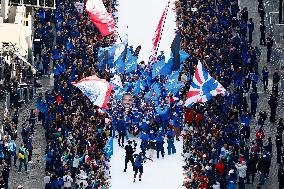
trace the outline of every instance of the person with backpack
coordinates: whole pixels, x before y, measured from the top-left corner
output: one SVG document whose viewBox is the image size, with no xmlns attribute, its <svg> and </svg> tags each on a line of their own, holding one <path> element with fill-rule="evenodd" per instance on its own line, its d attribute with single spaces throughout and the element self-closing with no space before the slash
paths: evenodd
<svg viewBox="0 0 284 189">
<path fill-rule="evenodd" d="M 18 173 L 20 173 L 23 165 L 24 163 L 25 171 L 25 172 L 29 172 L 27 170 L 27 164 L 26 157 L 28 154 L 28 153 L 27 149 L 26 149 L 24 144 L 22 143 L 19 149 L 18 156 L 19 162 L 20 162 L 19 166 Z"/>
</svg>

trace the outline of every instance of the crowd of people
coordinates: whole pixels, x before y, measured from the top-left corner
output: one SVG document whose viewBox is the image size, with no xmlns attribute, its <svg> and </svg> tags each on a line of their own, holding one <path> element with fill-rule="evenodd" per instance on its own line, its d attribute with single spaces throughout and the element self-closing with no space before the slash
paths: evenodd
<svg viewBox="0 0 284 189">
<path fill-rule="evenodd" d="M 226 88 L 229 95 L 223 97 L 218 95 L 214 100 L 204 104 L 197 104 L 185 110 L 185 123 L 189 128 L 184 135 L 184 157 L 185 161 L 184 174 L 186 178 L 183 184 L 186 188 L 238 188 L 245 188 L 245 184 L 256 183 L 259 189 L 269 177 L 269 169 L 271 164 L 272 150 L 272 141 L 264 131 L 268 114 L 263 111 L 259 112 L 256 130 L 256 136 L 251 136 L 252 118 L 257 116 L 258 96 L 257 92 L 261 90 L 259 80 L 263 78 L 264 90 L 266 92 L 269 73 L 267 67 L 263 68 L 262 75 L 258 73 L 260 55 L 257 47 L 252 46 L 254 26 L 252 19 L 249 15 L 247 8 L 240 10 L 237 0 L 225 0 L 213 1 L 180 1 L 176 2 L 177 19 L 181 26 L 181 47 L 192 56 L 188 59 L 187 70 L 193 76 L 195 64 L 199 60 L 206 62 L 206 67 L 217 80 Z M 276 71 L 273 75 L 273 82 L 272 93 L 268 103 L 270 107 L 270 123 L 276 123 L 277 98 L 279 81 L 279 75 Z M 282 163 L 281 155 L 283 122 L 279 121 L 279 149 L 279 163 Z M 272 42 L 268 48 L 268 57 L 266 61 L 270 62 Z M 283 167 L 279 174 L 279 184 L 282 183 Z M 255 180 L 256 173 L 259 173 L 259 181 Z M 260 41 L 271 43 L 270 39 L 266 39 Z M 260 10 L 261 17 L 264 12 Z M 198 8 L 195 12 L 193 8 Z"/>
<path fill-rule="evenodd" d="M 46 175 L 44 178 L 45 188 L 54 189 L 63 187 L 70 188 L 76 185 L 77 188 L 98 188 L 100 189 L 109 188 L 110 184 L 109 165 L 109 160 L 106 156 L 103 149 L 110 133 L 106 126 L 105 119 L 105 115 L 101 115 L 98 111 L 98 107 L 94 106 L 78 89 L 71 85 L 71 82 L 79 80 L 87 76 L 94 75 L 97 71 L 94 65 L 97 60 L 97 54 L 98 48 L 111 45 L 115 41 L 115 36 L 102 37 L 95 26 L 89 22 L 87 12 L 79 12 L 74 5 L 73 1 L 69 0 L 67 1 L 58 1 L 56 10 L 52 11 L 39 9 L 35 17 L 35 35 L 37 39 L 36 44 L 39 48 L 35 50 L 37 66 L 42 75 L 49 75 L 54 71 L 54 88 L 53 90 L 40 95 L 37 101 L 37 108 L 39 111 L 38 119 L 45 129 L 45 134 L 47 145 L 45 152 L 46 168 L 45 167 Z M 115 2 L 108 0 L 104 2 L 108 11 L 112 12 L 114 9 Z M 102 77 L 106 77 L 103 73 Z"/>
<path fill-rule="evenodd" d="M 134 181 L 138 172 L 140 173 L 139 180 L 141 180 L 143 162 L 148 154 L 151 160 L 156 150 L 156 157 L 164 157 L 166 152 L 170 155 L 176 152 L 174 142 L 180 139 L 180 134 L 183 127 L 182 123 L 183 109 L 181 102 L 163 86 L 168 79 L 159 77 L 151 78 L 151 69 L 142 62 L 134 70 L 120 75 L 123 86 L 123 91 L 113 90 L 107 112 L 103 113 L 99 107 L 93 105 L 86 96 L 70 83 L 92 75 L 97 75 L 110 81 L 111 74 L 97 66 L 99 48 L 112 45 L 116 41 L 116 36 L 102 37 L 94 25 L 89 22 L 87 14 L 78 12 L 74 5 L 71 1 L 58 2 L 57 8 L 54 13 L 56 34 L 55 44 L 52 36 L 53 30 L 51 22 L 52 16 L 40 17 L 40 9 L 35 24 L 36 28 L 35 33 L 41 42 L 42 51 L 35 53 L 41 67 L 44 75 L 48 75 L 53 67 L 54 75 L 54 91 L 40 95 L 37 104 L 39 111 L 39 119 L 46 130 L 45 136 L 47 141 L 46 154 L 46 175 L 44 179 L 47 188 L 59 188 L 63 185 L 68 188 L 75 182 L 78 188 L 106 188 L 110 187 L 109 160 L 103 149 L 108 141 L 108 137 L 118 137 L 119 146 L 124 147 L 125 141 L 131 136 L 138 137 L 141 141 L 139 155 L 134 153 L 130 155 L 136 157 L 133 161 L 134 171 Z M 129 47 L 129 53 L 135 57 L 139 56 L 140 45 L 136 48 Z M 108 10 L 114 10 L 114 3 L 106 0 L 105 4 Z M 175 96 L 183 96 L 185 91 L 180 91 Z M 157 58 L 160 60 L 164 59 L 163 53 Z M 151 90 L 154 85 L 158 91 Z M 116 93 L 123 93 L 122 97 Z M 163 144 L 167 142 L 167 147 Z"/>
<path fill-rule="evenodd" d="M 26 115 L 22 115 L 23 119 L 22 123 L 19 122 L 19 107 L 13 105 L 13 108 L 10 114 L 4 115 L 3 124 L 3 135 L 1 136 L 0 147 L 0 164 L 2 173 L 0 179 L 0 188 L 8 189 L 9 179 L 11 166 L 14 166 L 17 170 L 18 174 L 22 174 L 23 165 L 25 173 L 29 173 L 28 166 L 28 162 L 29 164 L 33 163 L 32 159 L 33 151 L 33 135 L 36 128 L 36 116 L 34 110 L 30 110 L 30 114 Z M 19 124 L 23 125 L 22 126 L 21 135 L 21 141 L 20 145 L 17 145 L 16 140 L 18 137 Z"/>
<path fill-rule="evenodd" d="M 36 43 L 35 53 L 37 69 L 45 76 L 54 71 L 54 89 L 40 96 L 37 101 L 38 119 L 44 128 L 47 145 L 45 152 L 46 165 L 45 189 L 71 188 L 75 183 L 77 188 L 109 188 L 111 184 L 109 157 L 103 151 L 110 137 L 117 137 L 119 146 L 124 147 L 125 141 L 132 137 L 138 137 L 141 142 L 139 146 L 141 153 L 135 155 L 135 150 L 129 150 L 130 140 L 126 146 L 125 171 L 127 171 L 127 162 L 131 162 L 134 168 L 134 182 L 139 171 L 139 181 L 143 172 L 143 161 L 154 158 L 154 151 L 157 158 L 176 153 L 175 143 L 181 139 L 181 131 L 184 130 L 183 139 L 184 144 L 183 153 L 185 161 L 184 171 L 186 179 L 182 185 L 187 188 L 237 188 L 245 188 L 245 182 L 254 183 L 257 170 L 260 174 L 258 185 L 263 185 L 269 177 L 269 168 L 271 164 L 272 146 L 271 138 L 266 136 L 263 129 L 267 121 L 267 112 L 257 112 L 259 84 L 259 49 L 252 46 L 254 25 L 246 8 L 240 11 L 237 0 L 176 1 L 177 20 L 181 34 L 181 48 L 191 56 L 184 63 L 179 77 L 184 86 L 176 93 L 170 92 L 166 86 L 169 78 L 161 76 L 152 78 L 151 66 L 147 66 L 144 62 L 140 62 L 135 70 L 120 75 L 123 87 L 123 96 L 120 91 L 113 90 L 106 113 L 91 103 L 89 99 L 71 83 L 92 75 L 111 81 L 111 74 L 97 66 L 99 48 L 113 45 L 117 39 L 115 35 L 102 37 L 96 27 L 89 20 L 87 13 L 78 11 L 71 0 L 58 1 L 55 11 L 39 9 L 34 21 Z M 208 103 L 194 105 L 190 108 L 184 108 L 183 104 L 198 60 L 205 64 L 211 75 L 225 87 L 229 95 L 216 97 Z M 19 172 L 23 164 L 27 172 L 26 157 L 30 162 L 32 153 L 32 138 L 35 116 L 32 111 L 29 125 L 23 125 L 22 137 L 27 138 L 16 153 L 20 163 Z M 276 114 L 279 76 L 276 71 L 273 76 L 273 92 L 269 101 L 271 112 L 269 121 L 276 122 Z M 251 119 L 258 115 L 258 122 L 255 140 L 251 140 Z M 105 5 L 109 12 L 115 12 L 115 1 L 105 0 Z M 266 91 L 269 71 L 264 67 L 262 73 L 264 87 Z M 282 137 L 277 146 L 277 156 L 282 163 Z M 139 46 L 134 50 L 131 46 L 128 51 L 134 56 L 139 56 Z M 283 130 L 283 123 L 279 120 L 279 141 Z M 163 60 L 165 56 L 161 53 L 158 59 Z"/>
</svg>

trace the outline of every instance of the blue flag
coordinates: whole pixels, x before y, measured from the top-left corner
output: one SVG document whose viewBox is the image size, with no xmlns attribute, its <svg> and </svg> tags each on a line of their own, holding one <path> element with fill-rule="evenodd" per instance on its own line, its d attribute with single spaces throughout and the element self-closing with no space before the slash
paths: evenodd
<svg viewBox="0 0 284 189">
<path fill-rule="evenodd" d="M 166 85 L 164 85 L 167 91 L 175 95 L 175 93 L 176 95 L 183 86 L 184 88 L 184 83 L 183 83 L 179 81 L 175 83 L 168 82 L 164 84 Z"/>
<path fill-rule="evenodd" d="M 189 54 L 181 50 L 179 51 L 180 57 L 180 63 L 181 63 L 188 58 L 189 58 Z"/>
<path fill-rule="evenodd" d="M 180 67 L 180 62 L 181 64 L 180 57 L 180 32 L 177 32 L 175 37 L 171 45 L 172 59 L 173 63 L 172 70 L 176 70 L 175 71 L 179 69 Z"/>
<path fill-rule="evenodd" d="M 181 64 L 181 61 L 182 62 L 189 57 L 189 55 L 183 51 L 178 51 L 180 52 L 178 57 L 180 58 L 180 63 L 178 65 L 180 67 L 176 68 L 176 66 L 177 66 L 175 62 L 174 62 L 175 60 L 173 56 L 173 54 L 171 54 L 171 56 L 167 63 L 165 64 L 164 65 L 160 70 L 160 75 L 168 75 L 172 73 L 172 71 L 177 71 L 182 69 L 183 64 Z"/>
<path fill-rule="evenodd" d="M 133 94 L 133 95 L 137 95 L 141 93 L 142 84 L 140 78 L 136 83 L 134 87 Z"/>
<path fill-rule="evenodd" d="M 137 68 L 137 60 L 138 58 L 131 53 L 130 50 L 127 50 L 127 54 L 125 64 L 125 72 L 128 73 L 129 73 L 136 70 Z"/>
<path fill-rule="evenodd" d="M 124 62 L 126 57 L 126 51 L 128 42 L 129 41 L 125 40 L 120 44 L 118 44 L 108 47 L 104 48 L 100 48 L 98 51 L 98 64 L 97 64 L 99 68 L 107 68 L 105 67 L 111 68 L 115 67 L 117 64 L 117 63 L 121 61 Z"/>
<path fill-rule="evenodd" d="M 160 61 L 155 63 L 154 63 L 152 67 L 152 78 L 154 78 L 159 75 L 160 75 L 162 69 L 165 65 L 166 63 L 164 61 Z"/>
<path fill-rule="evenodd" d="M 107 158 L 110 158 L 113 154 L 113 138 L 110 138 L 108 142 L 108 144 L 106 144 L 105 148 L 104 146 L 104 151 Z"/>
<path fill-rule="evenodd" d="M 152 85 L 149 92 L 147 93 L 146 94 L 146 101 L 151 100 L 158 101 L 158 100 L 161 95 L 161 84 L 159 83 L 156 83 L 152 84 Z"/>
<path fill-rule="evenodd" d="M 164 86 L 165 86 L 166 90 L 172 93 L 172 94 L 176 94 L 180 89 L 180 88 L 184 87 L 184 84 L 182 82 L 178 81 L 179 75 L 179 71 L 173 71 L 171 75 L 168 76 L 167 81 Z"/>
<path fill-rule="evenodd" d="M 173 57 L 171 56 L 167 63 L 163 64 L 165 65 L 160 69 L 160 75 L 167 75 L 171 74 L 174 62 L 173 59 Z"/>
</svg>

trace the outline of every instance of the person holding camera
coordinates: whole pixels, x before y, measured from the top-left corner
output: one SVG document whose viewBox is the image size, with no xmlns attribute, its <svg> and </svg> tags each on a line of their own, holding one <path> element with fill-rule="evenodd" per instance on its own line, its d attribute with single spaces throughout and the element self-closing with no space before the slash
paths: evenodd
<svg viewBox="0 0 284 189">
<path fill-rule="evenodd" d="M 72 187 L 71 188 L 73 180 L 71 176 L 71 172 L 69 172 L 63 176 L 64 188 L 65 189 L 71 189 Z"/>
<path fill-rule="evenodd" d="M 133 153 L 135 152 L 136 148 L 135 144 L 136 144 L 134 140 L 134 149 L 132 146 L 132 141 L 128 140 L 128 143 L 125 147 L 125 153 L 126 151 L 125 160 L 125 167 L 124 171 L 125 173 L 127 169 L 127 165 L 129 161 L 133 164 L 131 165 L 134 166 L 134 162 Z"/>
</svg>

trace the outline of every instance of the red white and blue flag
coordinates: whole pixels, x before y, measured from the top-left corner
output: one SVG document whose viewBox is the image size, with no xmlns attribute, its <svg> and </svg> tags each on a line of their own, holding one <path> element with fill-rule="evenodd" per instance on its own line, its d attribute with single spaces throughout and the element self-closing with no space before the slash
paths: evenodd
<svg viewBox="0 0 284 189">
<path fill-rule="evenodd" d="M 113 87 L 104 79 L 101 79 L 94 75 L 83 79 L 78 82 L 72 82 L 72 84 L 80 89 L 90 100 L 93 104 L 98 106 L 101 108 L 108 109 L 107 104 L 109 100 L 111 93 Z"/>
<path fill-rule="evenodd" d="M 219 94 L 223 95 L 227 94 L 225 89 L 219 82 L 209 75 L 209 74 L 201 63 L 200 61 L 199 61 L 194 74 L 193 80 L 191 83 L 190 89 L 188 93 L 187 94 L 186 100 L 184 106 L 189 107 L 191 106 L 195 103 L 203 103 L 209 101 L 212 97 L 217 95 Z"/>
<path fill-rule="evenodd" d="M 88 0 L 86 3 L 86 11 L 88 12 L 90 19 L 96 26 L 102 35 L 105 36 L 109 35 L 115 32 L 116 30 L 116 23 L 111 13 L 107 12 L 102 0 Z"/>
</svg>

